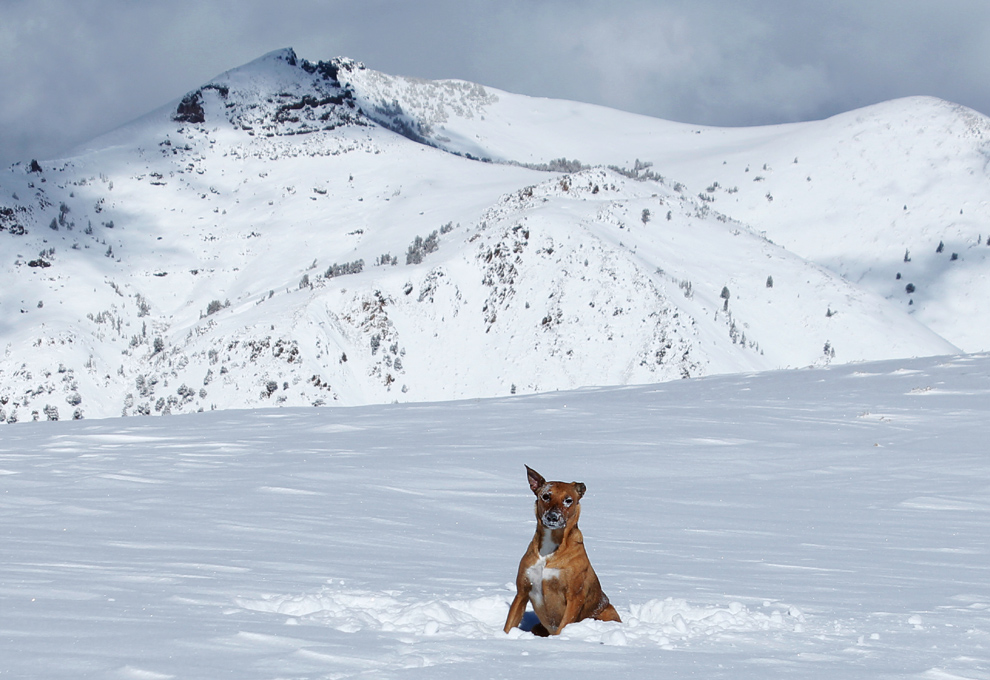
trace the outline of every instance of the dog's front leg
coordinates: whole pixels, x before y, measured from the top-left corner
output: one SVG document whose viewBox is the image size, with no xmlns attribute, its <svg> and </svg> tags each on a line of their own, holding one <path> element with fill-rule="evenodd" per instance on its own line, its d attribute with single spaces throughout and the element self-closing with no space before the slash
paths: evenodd
<svg viewBox="0 0 990 680">
<path fill-rule="evenodd" d="M 567 624 L 577 621 L 583 604 L 580 598 L 572 595 L 567 600 L 564 612 L 559 625 L 553 634 L 558 635 Z"/>
<path fill-rule="evenodd" d="M 507 633 L 513 628 L 517 627 L 520 623 L 524 615 L 528 600 L 528 594 L 521 590 L 517 590 L 517 593 L 510 607 L 504 628 L 504 632 Z"/>
</svg>

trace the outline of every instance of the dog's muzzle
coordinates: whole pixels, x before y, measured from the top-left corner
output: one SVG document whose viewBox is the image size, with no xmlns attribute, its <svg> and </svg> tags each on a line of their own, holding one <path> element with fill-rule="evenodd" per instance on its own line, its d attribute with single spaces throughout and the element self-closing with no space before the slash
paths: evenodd
<svg viewBox="0 0 990 680">
<path fill-rule="evenodd" d="M 542 523 L 546 528 L 553 529 L 558 529 L 562 528 L 566 525 L 566 521 L 562 513 L 554 509 L 546 511 L 541 518 Z"/>
</svg>

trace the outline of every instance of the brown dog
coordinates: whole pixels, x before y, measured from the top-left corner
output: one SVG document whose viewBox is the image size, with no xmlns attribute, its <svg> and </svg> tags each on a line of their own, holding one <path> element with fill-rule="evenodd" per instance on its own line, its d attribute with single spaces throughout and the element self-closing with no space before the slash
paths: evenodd
<svg viewBox="0 0 990 680">
<path fill-rule="evenodd" d="M 557 635 L 567 624 L 589 618 L 606 621 L 621 621 L 602 589 L 584 548 L 582 534 L 578 527 L 580 508 L 579 502 L 587 489 L 584 483 L 548 482 L 538 473 L 526 466 L 529 484 L 536 497 L 537 532 L 520 562 L 516 580 L 517 593 L 511 605 L 504 628 L 506 634 L 521 622 L 529 600 L 541 624 L 533 628 L 534 635 Z"/>
</svg>

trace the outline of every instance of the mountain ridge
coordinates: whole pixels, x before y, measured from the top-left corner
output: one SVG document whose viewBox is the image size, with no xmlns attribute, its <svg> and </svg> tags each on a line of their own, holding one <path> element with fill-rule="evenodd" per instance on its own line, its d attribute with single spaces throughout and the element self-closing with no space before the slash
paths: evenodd
<svg viewBox="0 0 990 680">
<path fill-rule="evenodd" d="M 528 98 L 461 81 L 426 81 L 379 74 L 350 59 L 311 63 L 287 49 L 265 55 L 80 148 L 69 159 L 14 165 L 0 180 L 0 233 L 17 253 L 0 264 L 0 309 L 8 321 L 0 325 L 0 419 L 115 416 L 268 405 L 319 405 L 456 399 L 597 385 L 641 383 L 702 375 L 960 351 L 876 285 L 863 285 L 857 269 L 837 273 L 835 258 L 787 235 L 801 204 L 781 217 L 795 184 L 777 181 L 782 172 L 733 191 L 727 180 L 701 192 L 683 182 L 737 168 L 716 160 L 727 144 L 786 155 L 791 148 L 770 142 L 806 128 L 725 131 L 658 121 L 588 105 Z M 688 139 L 659 159 L 647 151 L 663 137 Z M 985 261 L 967 251 L 961 270 L 978 279 Z M 965 304 L 966 296 L 941 295 L 941 304 Z M 977 117 L 973 133 L 981 140 L 986 120 Z M 875 253 L 865 251 L 863 268 L 873 269 Z M 508 148 L 530 149 L 529 156 L 501 153 Z M 979 208 L 965 226 L 982 224 Z M 869 206 L 870 193 L 849 201 Z M 557 119 L 558 127 L 525 121 Z M 817 136 L 801 144 L 828 144 Z"/>
</svg>

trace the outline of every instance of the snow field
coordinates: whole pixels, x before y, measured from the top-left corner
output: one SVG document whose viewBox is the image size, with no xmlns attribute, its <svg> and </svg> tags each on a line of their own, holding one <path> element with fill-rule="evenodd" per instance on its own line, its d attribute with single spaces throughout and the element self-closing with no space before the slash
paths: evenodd
<svg viewBox="0 0 990 680">
<path fill-rule="evenodd" d="M 655 385 L 584 390 L 485 400 L 329 409 L 280 409 L 57 423 L 19 423 L 0 430 L 0 608 L 0 676 L 41 678 L 180 678 L 518 677 L 549 669 L 578 678 L 620 672 L 624 677 L 799 678 L 986 678 L 990 660 L 990 469 L 984 434 L 990 403 L 990 356 L 970 355 L 697 379 Z M 587 483 L 581 521 L 589 556 L 624 623 L 581 622 L 552 640 L 501 631 L 519 558 L 533 532 L 532 495 L 525 484 L 524 462 L 550 478 Z"/>
</svg>

